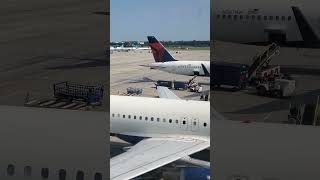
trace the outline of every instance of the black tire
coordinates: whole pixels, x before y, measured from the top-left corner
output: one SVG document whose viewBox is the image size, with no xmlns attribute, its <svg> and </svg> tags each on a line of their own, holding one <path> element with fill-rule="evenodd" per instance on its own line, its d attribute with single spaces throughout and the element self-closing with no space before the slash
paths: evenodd
<svg viewBox="0 0 320 180">
<path fill-rule="evenodd" d="M 281 90 L 276 90 L 274 91 L 273 92 L 273 96 L 279 98 L 283 97 L 283 94 Z"/>
<path fill-rule="evenodd" d="M 244 82 L 241 86 L 242 91 L 244 89 L 246 89 L 246 84 Z"/>
<path fill-rule="evenodd" d="M 257 88 L 257 92 L 259 96 L 265 96 L 267 91 L 266 92 L 266 88 L 262 86 L 261 86 Z"/>
<path fill-rule="evenodd" d="M 240 90 L 242 90 L 246 88 L 246 84 L 243 83 L 239 85 L 238 88 Z"/>
</svg>

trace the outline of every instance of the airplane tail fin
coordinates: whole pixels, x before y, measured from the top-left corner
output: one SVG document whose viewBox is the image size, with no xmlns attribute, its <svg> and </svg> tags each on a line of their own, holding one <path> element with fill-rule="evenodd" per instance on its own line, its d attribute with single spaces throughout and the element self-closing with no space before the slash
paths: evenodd
<svg viewBox="0 0 320 180">
<path fill-rule="evenodd" d="M 173 58 L 173 57 L 159 41 L 153 36 L 148 36 L 149 45 L 151 48 L 154 58 L 156 62 L 164 62 L 173 61 L 177 61 L 177 60 Z"/>
<path fill-rule="evenodd" d="M 204 64 L 201 64 L 203 70 L 205 75 L 206 76 L 210 77 L 210 73 L 207 68 L 206 68 Z"/>
<path fill-rule="evenodd" d="M 303 40 L 307 42 L 318 41 L 319 41 L 319 38 L 309 23 L 306 18 L 298 7 L 294 7 L 293 5 L 292 9 L 297 23 L 302 36 Z"/>
</svg>

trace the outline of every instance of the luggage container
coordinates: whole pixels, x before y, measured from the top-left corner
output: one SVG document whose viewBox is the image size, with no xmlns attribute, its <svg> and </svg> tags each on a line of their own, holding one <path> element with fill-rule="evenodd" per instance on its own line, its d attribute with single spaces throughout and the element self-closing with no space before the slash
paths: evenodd
<svg viewBox="0 0 320 180">
<path fill-rule="evenodd" d="M 183 89 L 181 90 L 186 90 L 188 87 L 188 83 L 183 81 L 174 81 L 173 84 L 174 89 L 176 90 Z"/>
<path fill-rule="evenodd" d="M 232 63 L 222 62 L 215 62 L 213 63 L 212 64 L 212 68 L 213 74 L 211 78 L 211 82 L 214 86 L 215 87 L 219 87 L 222 85 L 231 86 L 235 87 L 239 89 L 243 89 L 246 87 L 248 75 L 248 70 L 249 66 L 245 64 Z"/>
<path fill-rule="evenodd" d="M 56 83 L 53 85 L 54 93 L 54 97 L 58 99 L 67 99 L 71 101 L 73 100 L 80 99 L 86 102 L 91 103 L 97 103 L 97 102 L 101 103 L 103 96 L 103 86 L 101 85 L 95 85 L 97 86 L 89 85 L 83 85 L 65 81 L 67 82 L 62 82 Z"/>
<path fill-rule="evenodd" d="M 171 89 L 173 86 L 173 85 L 172 81 L 169 81 L 159 80 L 155 83 L 156 87 L 159 86 L 169 87 L 167 88 Z"/>
</svg>

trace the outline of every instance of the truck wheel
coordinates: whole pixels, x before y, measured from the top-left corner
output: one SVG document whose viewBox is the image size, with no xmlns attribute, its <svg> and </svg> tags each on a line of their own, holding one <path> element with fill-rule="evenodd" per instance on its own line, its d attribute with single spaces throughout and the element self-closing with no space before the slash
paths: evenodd
<svg viewBox="0 0 320 180">
<path fill-rule="evenodd" d="M 242 90 L 246 88 L 246 85 L 244 84 L 240 84 L 238 87 L 239 90 Z"/>
<path fill-rule="evenodd" d="M 280 90 L 276 90 L 273 92 L 273 96 L 276 97 L 280 98 L 283 97 L 282 91 Z"/>
<path fill-rule="evenodd" d="M 257 91 L 258 89 L 258 95 L 263 96 L 266 94 L 266 88 L 262 86 L 258 87 Z"/>
</svg>

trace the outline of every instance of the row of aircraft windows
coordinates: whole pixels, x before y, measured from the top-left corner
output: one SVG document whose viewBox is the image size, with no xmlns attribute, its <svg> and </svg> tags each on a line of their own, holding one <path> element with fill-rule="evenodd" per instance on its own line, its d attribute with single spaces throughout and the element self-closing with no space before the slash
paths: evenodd
<svg viewBox="0 0 320 180">
<path fill-rule="evenodd" d="M 202 67 L 198 66 L 188 66 L 182 65 L 177 67 L 182 68 L 196 68 L 200 69 Z"/>
<path fill-rule="evenodd" d="M 253 20 L 257 19 L 258 20 L 278 20 L 276 21 L 280 20 L 285 21 L 285 20 L 289 21 L 293 18 L 290 16 L 269 16 L 253 15 L 230 15 L 230 14 L 228 15 L 224 14 L 222 15 L 218 14 L 217 17 L 217 19 L 221 19 L 219 18 L 226 19 L 233 19 L 235 20 L 240 19 L 240 20 L 244 19 L 249 20 L 249 19 Z"/>
<path fill-rule="evenodd" d="M 150 121 L 155 121 L 159 122 L 161 121 L 159 117 L 155 118 L 153 117 L 149 117 L 145 116 L 144 119 L 143 116 L 129 115 L 125 116 L 127 115 L 122 115 L 123 120 L 124 119 L 127 117 L 129 119 L 137 119 L 141 120 L 145 119 L 144 120 L 148 121 L 150 118 Z M 173 123 L 173 119 L 168 119 L 168 121 L 169 123 Z M 163 117 L 162 122 L 166 122 L 167 120 L 165 117 L 164 119 Z M 185 125 L 186 124 L 186 120 L 183 120 L 182 123 L 183 124 Z M 177 124 L 179 124 L 179 120 L 176 119 L 175 122 Z M 194 121 L 193 124 L 195 127 L 197 124 L 197 122 Z M 203 126 L 206 127 L 207 125 L 207 123 L 203 123 Z M 122 116 L 119 114 L 117 114 L 117 117 L 119 118 Z M 116 113 L 115 115 L 113 112 L 112 117 L 116 117 Z"/>
<path fill-rule="evenodd" d="M 7 176 L 15 176 L 15 167 L 13 164 L 9 164 L 7 167 Z M 67 178 L 67 171 L 64 169 L 60 169 L 58 172 L 59 180 L 66 180 Z M 31 177 L 32 175 L 32 167 L 30 166 L 25 166 L 24 169 L 24 176 L 27 177 Z M 44 179 L 48 179 L 49 177 L 49 168 L 42 168 L 41 171 L 41 177 Z M 84 180 L 84 172 L 79 170 L 76 175 L 76 180 Z M 100 173 L 95 173 L 94 178 L 94 180 L 102 180 L 102 174 Z"/>
</svg>

